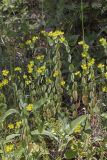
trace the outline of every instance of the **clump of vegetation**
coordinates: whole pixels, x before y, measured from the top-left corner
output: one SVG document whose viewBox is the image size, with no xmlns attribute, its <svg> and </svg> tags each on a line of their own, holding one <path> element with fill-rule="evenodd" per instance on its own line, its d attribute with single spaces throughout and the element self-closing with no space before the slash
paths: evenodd
<svg viewBox="0 0 107 160">
<path fill-rule="evenodd" d="M 74 158 L 81 159 L 94 159 L 92 158 L 100 159 L 106 157 L 106 119 L 107 115 L 103 111 L 105 98 L 107 91 L 106 80 L 107 82 L 107 73 L 106 62 L 97 64 L 96 60 L 89 55 L 89 47 L 84 40 L 77 43 L 83 50 L 81 54 L 82 59 L 81 60 L 80 70 L 76 70 L 74 65 L 72 68 L 68 58 L 69 67 L 68 78 L 64 79 L 63 74 L 61 51 L 61 47 L 66 47 L 66 56 L 69 57 L 70 50 L 67 41 L 64 36 L 64 32 L 58 30 L 49 32 L 41 31 L 40 36 L 34 36 L 24 42 L 27 47 L 33 48 L 35 44 L 42 39 L 44 39 L 44 43 L 48 46 L 48 49 L 32 58 L 26 65 L 16 66 L 11 70 L 5 67 L 1 72 L 0 93 L 1 119 L 1 135 L 0 133 L 1 141 L 1 158 L 4 159 L 50 159 L 70 159 Z M 68 94 L 70 98 L 70 101 L 72 96 L 72 101 L 69 105 L 64 101 L 63 96 Z M 99 41 L 106 51 L 107 44 L 106 39 L 102 38 Z"/>
</svg>

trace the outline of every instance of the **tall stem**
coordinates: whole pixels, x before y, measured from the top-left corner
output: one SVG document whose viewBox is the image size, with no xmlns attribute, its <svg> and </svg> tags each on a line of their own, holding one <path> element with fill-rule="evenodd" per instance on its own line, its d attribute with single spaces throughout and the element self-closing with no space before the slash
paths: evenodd
<svg viewBox="0 0 107 160">
<path fill-rule="evenodd" d="M 83 0 L 81 0 L 81 13 L 82 25 L 82 30 L 83 42 L 84 40 L 84 13 L 83 4 Z"/>
</svg>

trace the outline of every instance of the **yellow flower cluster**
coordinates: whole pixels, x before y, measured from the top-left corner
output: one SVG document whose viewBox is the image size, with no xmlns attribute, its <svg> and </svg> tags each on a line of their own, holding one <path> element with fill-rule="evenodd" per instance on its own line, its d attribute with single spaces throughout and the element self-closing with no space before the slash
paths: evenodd
<svg viewBox="0 0 107 160">
<path fill-rule="evenodd" d="M 37 39 L 38 40 L 39 39 L 38 36 L 33 36 L 32 38 L 32 42 L 35 43 Z"/>
<path fill-rule="evenodd" d="M 52 31 L 48 32 L 42 31 L 43 34 L 49 36 L 50 37 L 54 37 L 63 36 L 64 34 L 64 32 L 57 30 L 56 31 Z"/>
<path fill-rule="evenodd" d="M 55 70 L 57 71 L 54 71 L 53 76 L 54 77 L 60 76 L 59 75 L 59 71 Z"/>
<path fill-rule="evenodd" d="M 8 153 L 12 152 L 14 148 L 13 144 L 8 144 L 10 145 L 6 145 L 5 149 L 6 153 Z"/>
<path fill-rule="evenodd" d="M 84 51 L 87 52 L 89 48 L 89 45 L 86 44 L 85 41 L 82 41 L 78 42 L 78 44 L 83 46 Z"/>
<path fill-rule="evenodd" d="M 2 82 L 3 87 L 4 86 L 8 84 L 9 83 L 8 79 L 3 79 Z"/>
<path fill-rule="evenodd" d="M 27 75 L 25 73 L 23 76 L 24 79 L 27 79 Z"/>
<path fill-rule="evenodd" d="M 64 32 L 57 30 L 55 31 L 49 31 L 51 32 L 42 31 L 42 32 L 45 36 L 50 37 L 54 39 L 57 39 L 57 37 L 60 43 L 64 43 L 65 41 Z"/>
<path fill-rule="evenodd" d="M 74 129 L 74 133 L 80 133 L 81 131 L 81 125 L 80 124 Z"/>
<path fill-rule="evenodd" d="M 52 83 L 52 80 L 49 78 L 48 79 L 47 77 L 46 82 L 50 84 Z"/>
<path fill-rule="evenodd" d="M 15 69 L 14 70 L 18 72 L 21 72 L 21 68 L 19 67 L 15 67 Z"/>
<path fill-rule="evenodd" d="M 33 104 L 28 104 L 26 107 L 27 112 L 28 111 L 32 111 L 33 109 Z"/>
<path fill-rule="evenodd" d="M 3 79 L 0 83 L 0 89 L 4 86 L 8 85 L 9 81 L 8 79 Z"/>
<path fill-rule="evenodd" d="M 27 85 L 29 85 L 33 82 L 30 80 L 26 80 L 25 83 Z"/>
<path fill-rule="evenodd" d="M 99 65 L 98 63 L 98 68 L 101 69 L 105 68 L 104 67 L 104 64 L 100 63 Z"/>
<path fill-rule="evenodd" d="M 37 73 L 41 74 L 42 72 L 43 74 L 46 69 L 46 66 L 42 66 L 37 69 Z"/>
<path fill-rule="evenodd" d="M 28 45 L 32 45 L 30 44 L 35 43 L 38 39 L 38 37 L 37 36 L 33 36 L 32 39 L 26 41 L 25 44 Z"/>
<path fill-rule="evenodd" d="M 22 121 L 17 121 L 16 124 L 15 128 L 19 129 L 22 124 Z"/>
<path fill-rule="evenodd" d="M 61 36 L 60 40 L 59 38 L 60 43 L 63 43 L 65 41 L 65 37 L 63 36 Z"/>
<path fill-rule="evenodd" d="M 78 71 L 73 74 L 76 76 L 81 76 L 81 75 L 80 71 Z"/>
<path fill-rule="evenodd" d="M 89 66 L 90 67 L 93 66 L 95 62 L 95 59 L 93 58 L 91 59 L 87 62 L 87 65 L 86 63 L 82 63 L 81 67 L 83 70 L 87 70 Z"/>
<path fill-rule="evenodd" d="M 86 64 L 82 63 L 81 67 L 83 70 L 87 70 L 88 68 Z"/>
<path fill-rule="evenodd" d="M 5 69 L 6 70 L 2 70 L 2 74 L 3 76 L 7 76 L 9 73 L 9 71 Z"/>
<path fill-rule="evenodd" d="M 89 54 L 85 51 L 80 55 L 84 58 L 86 58 L 88 55 Z"/>
<path fill-rule="evenodd" d="M 105 38 L 101 38 L 99 41 L 104 48 L 107 44 L 107 42 Z"/>
<path fill-rule="evenodd" d="M 93 64 L 94 66 L 95 60 L 93 57 L 92 59 L 90 59 L 88 63 L 88 67 L 91 67 Z"/>
<path fill-rule="evenodd" d="M 25 73 L 23 76 L 24 81 L 25 79 L 25 84 L 28 85 L 30 85 L 32 83 L 32 79 L 30 75 L 29 78 Z M 33 72 L 33 67 L 32 70 Z"/>
<path fill-rule="evenodd" d="M 33 71 L 34 61 L 29 61 L 31 62 L 27 65 L 28 71 L 28 73 L 32 73 Z"/>
<path fill-rule="evenodd" d="M 44 55 L 39 55 L 35 58 L 38 60 L 43 60 L 44 59 Z"/>
<path fill-rule="evenodd" d="M 10 129 L 14 129 L 14 124 L 10 123 L 9 125 L 8 123 L 8 128 Z"/>
<path fill-rule="evenodd" d="M 32 41 L 31 40 L 27 40 L 26 43 L 26 45 L 31 45 Z"/>
<path fill-rule="evenodd" d="M 64 35 L 64 32 L 58 30 L 54 32 L 52 32 L 52 31 L 48 33 L 48 36 L 52 37 L 56 37 Z"/>
<path fill-rule="evenodd" d="M 17 121 L 15 126 L 13 123 L 8 124 L 8 128 L 10 129 L 14 129 L 15 128 L 19 129 L 22 123 L 21 121 Z"/>
<path fill-rule="evenodd" d="M 65 81 L 63 79 L 60 83 L 61 86 L 63 87 L 65 85 Z"/>
</svg>

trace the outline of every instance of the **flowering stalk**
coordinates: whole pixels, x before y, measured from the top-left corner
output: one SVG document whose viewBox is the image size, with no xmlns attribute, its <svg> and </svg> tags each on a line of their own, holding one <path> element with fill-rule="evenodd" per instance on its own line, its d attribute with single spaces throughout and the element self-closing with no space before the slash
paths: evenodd
<svg viewBox="0 0 107 160">
<path fill-rule="evenodd" d="M 57 106 L 58 111 L 60 111 L 61 103 L 61 99 L 62 89 L 60 84 L 61 80 L 61 66 L 60 53 L 59 49 L 60 45 L 58 44 L 57 43 L 55 47 L 56 49 L 55 55 L 56 53 L 55 58 L 55 65 L 54 69 L 58 71 L 59 74 L 56 78 L 55 87 L 56 85 L 57 95 L 58 97 L 56 106 Z"/>
</svg>

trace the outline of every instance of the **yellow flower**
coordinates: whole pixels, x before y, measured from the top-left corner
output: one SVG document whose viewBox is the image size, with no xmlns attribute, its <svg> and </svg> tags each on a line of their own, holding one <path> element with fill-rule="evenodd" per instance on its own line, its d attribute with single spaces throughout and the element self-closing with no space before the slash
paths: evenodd
<svg viewBox="0 0 107 160">
<path fill-rule="evenodd" d="M 10 123 L 9 125 L 8 123 L 8 128 L 10 129 L 14 129 L 14 124 Z"/>
<path fill-rule="evenodd" d="M 32 39 L 33 44 L 36 40 L 38 40 L 38 37 L 37 36 L 33 36 Z"/>
<path fill-rule="evenodd" d="M 90 67 L 95 63 L 95 59 L 93 58 L 91 59 L 90 59 L 88 63 L 88 67 Z"/>
<path fill-rule="evenodd" d="M 21 72 L 21 68 L 19 67 L 17 67 L 13 70 Z"/>
<path fill-rule="evenodd" d="M 101 45 L 105 47 L 107 44 L 107 42 L 105 38 L 102 38 L 98 41 L 102 44 Z"/>
<path fill-rule="evenodd" d="M 52 80 L 49 78 L 48 79 L 47 77 L 46 82 L 50 84 L 52 83 Z"/>
<path fill-rule="evenodd" d="M 79 45 L 84 45 L 86 43 L 83 41 L 78 42 Z"/>
<path fill-rule="evenodd" d="M 32 73 L 33 71 L 34 61 L 30 61 L 28 65 L 27 64 L 28 72 L 28 73 Z"/>
<path fill-rule="evenodd" d="M 12 152 L 14 148 L 13 144 L 8 144 L 10 145 L 6 145 L 5 150 L 7 153 Z"/>
<path fill-rule="evenodd" d="M 81 131 L 81 125 L 80 124 L 74 129 L 74 133 L 80 133 Z"/>
<path fill-rule="evenodd" d="M 107 71 L 105 74 L 106 80 L 107 78 Z"/>
<path fill-rule="evenodd" d="M 41 70 L 43 70 L 43 72 L 46 68 L 46 66 L 41 66 Z"/>
<path fill-rule="evenodd" d="M 86 64 L 82 64 L 81 67 L 83 70 L 87 70 L 88 69 Z"/>
<path fill-rule="evenodd" d="M 64 35 L 64 32 L 58 30 L 54 32 L 52 32 L 52 31 L 48 33 L 48 36 L 52 37 L 56 37 Z"/>
<path fill-rule="evenodd" d="M 80 156 L 82 157 L 86 157 L 87 153 L 84 151 L 80 150 Z"/>
<path fill-rule="evenodd" d="M 29 85 L 33 82 L 30 80 L 26 80 L 25 83 L 27 85 Z"/>
<path fill-rule="evenodd" d="M 84 52 L 80 55 L 84 58 L 86 58 L 88 55 L 88 53 L 86 52 Z"/>
<path fill-rule="evenodd" d="M 32 73 L 33 72 L 33 68 L 32 67 L 28 67 L 28 73 Z"/>
<path fill-rule="evenodd" d="M 4 86 L 8 84 L 9 83 L 8 79 L 4 79 L 3 81 L 2 79 L 2 85 Z"/>
<path fill-rule="evenodd" d="M 34 64 L 34 61 L 30 61 L 29 63 L 31 67 L 32 66 L 33 68 Z"/>
<path fill-rule="evenodd" d="M 38 68 L 37 71 L 38 73 L 42 73 L 42 72 L 41 68 Z"/>
<path fill-rule="evenodd" d="M 25 80 L 27 77 L 27 75 L 24 74 L 23 77 Z"/>
<path fill-rule="evenodd" d="M 37 73 L 42 73 L 46 70 L 46 66 L 42 66 L 37 69 Z"/>
<path fill-rule="evenodd" d="M 73 74 L 76 76 L 81 76 L 81 75 L 80 71 L 78 71 Z"/>
<path fill-rule="evenodd" d="M 65 41 L 65 37 L 61 36 L 62 37 L 58 40 L 62 43 Z"/>
<path fill-rule="evenodd" d="M 86 44 L 85 41 L 81 41 L 77 43 L 80 45 L 82 45 L 84 50 L 87 51 L 88 51 L 89 47 L 90 46 Z"/>
<path fill-rule="evenodd" d="M 65 85 L 65 81 L 63 79 L 60 83 L 61 86 L 64 86 Z"/>
<path fill-rule="evenodd" d="M 32 111 L 33 107 L 33 104 L 28 104 L 26 107 L 27 112 L 28 111 Z"/>
<path fill-rule="evenodd" d="M 84 50 L 88 51 L 87 50 L 89 49 L 89 45 L 85 44 L 83 46 Z"/>
<path fill-rule="evenodd" d="M 98 63 L 98 68 L 102 69 L 103 67 L 104 69 L 104 64 L 100 63 L 99 65 Z"/>
<path fill-rule="evenodd" d="M 22 124 L 22 122 L 21 121 L 17 121 L 16 124 L 15 128 L 19 129 Z"/>
<path fill-rule="evenodd" d="M 7 76 L 9 73 L 9 71 L 7 70 L 3 70 L 2 73 L 3 76 Z"/>
<path fill-rule="evenodd" d="M 53 76 L 54 77 L 60 76 L 59 75 L 59 71 L 55 70 L 57 71 L 54 71 Z"/>
<path fill-rule="evenodd" d="M 28 40 L 24 43 L 27 45 L 31 45 L 32 43 L 32 41 L 30 40 Z"/>
<path fill-rule="evenodd" d="M 107 87 L 106 86 L 102 88 L 103 93 L 104 92 L 107 92 Z"/>
<path fill-rule="evenodd" d="M 43 60 L 44 59 L 44 55 L 39 55 L 35 58 L 38 60 Z"/>
</svg>

